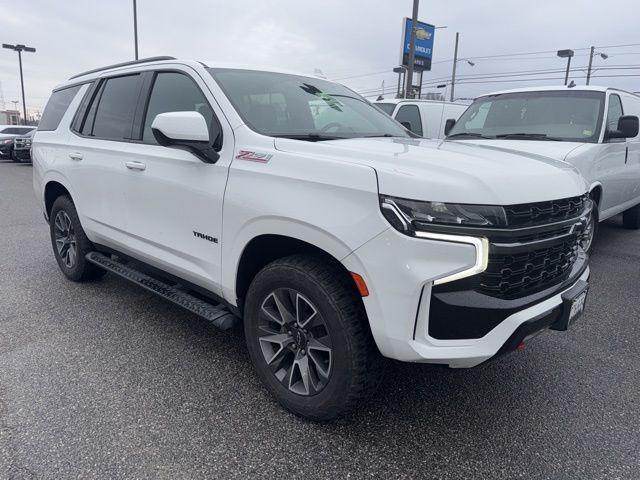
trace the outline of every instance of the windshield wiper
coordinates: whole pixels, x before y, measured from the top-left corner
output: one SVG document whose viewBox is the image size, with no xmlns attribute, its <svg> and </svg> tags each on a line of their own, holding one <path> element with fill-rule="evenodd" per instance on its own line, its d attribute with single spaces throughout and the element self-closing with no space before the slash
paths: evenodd
<svg viewBox="0 0 640 480">
<path fill-rule="evenodd" d="M 504 134 L 496 135 L 495 138 L 500 139 L 522 139 L 539 140 L 558 141 L 562 141 L 562 139 L 556 137 L 552 137 L 542 133 L 510 133 L 508 134 Z"/>
<path fill-rule="evenodd" d="M 311 133 L 306 134 L 277 134 L 271 136 L 278 138 L 286 138 L 313 142 L 322 141 L 342 139 L 346 139 L 348 137 L 334 136 L 317 134 Z"/>
<path fill-rule="evenodd" d="M 494 137 L 485 135 L 477 133 L 469 132 L 459 132 L 461 133 L 457 133 L 447 136 L 446 139 L 459 138 L 473 138 L 492 139 L 496 137 Z"/>
<path fill-rule="evenodd" d="M 395 135 L 387 133 L 382 134 L 366 135 L 365 135 L 359 138 L 387 138 L 400 137 L 399 135 Z"/>
</svg>

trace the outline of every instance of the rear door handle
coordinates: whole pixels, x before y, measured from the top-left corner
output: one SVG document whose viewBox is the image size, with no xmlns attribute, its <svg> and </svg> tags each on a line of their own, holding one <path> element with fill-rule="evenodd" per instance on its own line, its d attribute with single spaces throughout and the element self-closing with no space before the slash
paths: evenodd
<svg viewBox="0 0 640 480">
<path fill-rule="evenodd" d="M 83 159 L 83 155 L 81 153 L 73 152 L 71 153 L 69 153 L 69 158 L 76 161 L 79 161 Z"/>
<path fill-rule="evenodd" d="M 146 165 L 144 163 L 136 161 L 127 161 L 126 163 L 125 161 L 125 166 L 129 169 L 142 171 L 146 169 Z"/>
</svg>

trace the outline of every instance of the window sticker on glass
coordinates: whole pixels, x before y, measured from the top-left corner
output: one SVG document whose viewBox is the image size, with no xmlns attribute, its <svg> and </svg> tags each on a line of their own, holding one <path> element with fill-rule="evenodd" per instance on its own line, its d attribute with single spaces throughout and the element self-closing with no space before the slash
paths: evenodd
<svg viewBox="0 0 640 480">
<path fill-rule="evenodd" d="M 316 96 L 323 100 L 330 107 L 338 111 L 342 111 L 343 105 L 329 94 L 323 92 L 316 87 L 307 83 L 303 83 L 301 89 L 308 93 Z"/>
</svg>

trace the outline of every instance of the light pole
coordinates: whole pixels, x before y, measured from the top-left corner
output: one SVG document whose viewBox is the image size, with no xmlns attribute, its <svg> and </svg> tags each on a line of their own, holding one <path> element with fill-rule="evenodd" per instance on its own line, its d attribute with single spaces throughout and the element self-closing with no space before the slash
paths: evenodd
<svg viewBox="0 0 640 480">
<path fill-rule="evenodd" d="M 570 49 L 566 49 L 562 50 L 558 50 L 557 52 L 557 56 L 561 58 L 567 58 L 567 65 L 564 85 L 567 85 L 569 76 L 571 59 L 574 55 L 574 51 Z"/>
<path fill-rule="evenodd" d="M 456 32 L 455 46 L 454 53 L 454 57 L 452 70 L 452 74 L 450 94 L 450 101 L 453 102 L 454 100 L 454 96 L 456 73 L 457 63 L 460 61 L 464 61 L 471 66 L 475 66 L 475 63 L 473 61 L 466 59 L 458 59 L 459 37 L 459 32 Z"/>
<path fill-rule="evenodd" d="M 413 95 L 413 76 L 415 56 L 415 44 L 418 12 L 419 0 L 413 0 L 413 4 L 412 21 L 410 37 L 410 47 L 406 77 L 406 84 L 404 97 L 407 98 L 407 95 Z"/>
<path fill-rule="evenodd" d="M 136 0 L 133 0 L 133 13 L 134 29 L 134 33 L 135 55 L 135 60 L 138 60 L 139 56 L 138 55 L 138 41 L 137 20 L 137 4 Z"/>
<path fill-rule="evenodd" d="M 26 126 L 27 119 L 26 110 L 26 106 L 24 88 L 23 74 L 21 53 L 24 51 L 33 53 L 36 52 L 36 48 L 26 46 L 22 44 L 13 45 L 9 44 L 3 44 L 2 47 L 4 48 L 13 50 L 18 52 L 19 64 L 20 77 L 22 98 L 23 108 L 23 122 Z"/>
<path fill-rule="evenodd" d="M 609 57 L 606 53 L 598 52 L 595 51 L 595 47 L 593 45 L 590 50 L 590 56 L 589 60 L 587 76 L 586 81 L 586 85 L 590 85 L 590 78 L 591 76 L 593 59 L 595 55 L 599 55 L 603 60 L 605 60 Z"/>
</svg>

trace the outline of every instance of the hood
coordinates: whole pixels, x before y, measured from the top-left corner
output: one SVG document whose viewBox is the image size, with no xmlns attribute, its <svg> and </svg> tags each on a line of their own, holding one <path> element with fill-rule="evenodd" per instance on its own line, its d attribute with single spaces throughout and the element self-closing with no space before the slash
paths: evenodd
<svg viewBox="0 0 640 480">
<path fill-rule="evenodd" d="M 449 141 L 462 142 L 469 144 L 473 144 L 483 148 L 487 148 L 503 152 L 514 153 L 518 154 L 522 153 L 541 156 L 558 160 L 564 161 L 571 152 L 577 148 L 596 144 L 588 144 L 577 142 L 567 142 L 539 140 L 516 140 L 504 139 L 498 140 L 482 139 L 476 140 L 472 139 L 456 140 Z"/>
<path fill-rule="evenodd" d="M 379 193 L 418 200 L 481 204 L 506 205 L 544 201 L 577 196 L 587 192 L 587 185 L 575 168 L 567 163 L 537 154 L 504 151 L 483 147 L 467 142 L 401 138 L 363 138 L 316 142 L 307 142 L 281 138 L 276 138 L 275 145 L 278 150 L 305 155 L 319 155 L 370 166 L 376 170 L 378 177 Z"/>
</svg>

